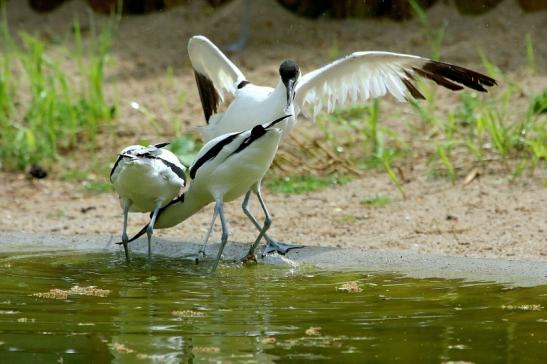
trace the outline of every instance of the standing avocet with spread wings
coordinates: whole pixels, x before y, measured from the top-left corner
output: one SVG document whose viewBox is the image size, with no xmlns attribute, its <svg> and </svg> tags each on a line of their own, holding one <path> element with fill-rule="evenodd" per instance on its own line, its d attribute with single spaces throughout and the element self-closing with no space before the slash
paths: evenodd
<svg viewBox="0 0 547 364">
<path fill-rule="evenodd" d="M 260 121 L 275 119 L 287 114 L 294 115 L 279 124 L 285 137 L 292 128 L 299 114 L 313 118 L 321 111 L 331 112 L 337 107 L 360 103 L 389 94 L 402 103 L 412 97 L 420 100 L 425 98 L 413 83 L 418 78 L 429 79 L 442 86 L 454 91 L 460 90 L 466 87 L 483 92 L 497 83 L 494 79 L 485 75 L 462 67 L 417 56 L 380 51 L 356 52 L 303 75 L 297 63 L 291 60 L 284 60 L 279 67 L 280 80 L 275 87 L 258 86 L 250 82 L 238 68 L 206 37 L 199 35 L 191 38 L 188 43 L 188 52 L 193 67 L 207 125 L 202 128 L 203 139 L 208 141 L 222 134 L 250 129 Z M 268 244 L 265 253 L 275 250 L 285 252 L 290 246 L 282 246 L 265 235 Z M 234 97 L 223 113 L 219 111 L 219 107 L 225 100 L 226 93 Z M 247 203 L 250 195 L 250 191 L 245 197 L 243 204 L 244 210 L 249 217 Z"/>
</svg>

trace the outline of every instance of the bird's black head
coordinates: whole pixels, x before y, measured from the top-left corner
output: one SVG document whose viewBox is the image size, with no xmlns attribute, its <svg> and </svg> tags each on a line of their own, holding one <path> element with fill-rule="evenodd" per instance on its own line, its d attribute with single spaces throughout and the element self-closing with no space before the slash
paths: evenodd
<svg viewBox="0 0 547 364">
<path fill-rule="evenodd" d="M 298 80 L 300 74 L 299 67 L 294 61 L 290 60 L 284 60 L 280 66 L 279 71 L 281 79 L 286 88 L 286 93 L 287 101 L 285 109 L 285 113 L 290 113 L 290 107 L 295 96 L 295 92 L 296 84 Z"/>
<path fill-rule="evenodd" d="M 292 60 L 286 60 L 281 63 L 279 70 L 280 76 L 284 84 L 287 84 L 288 81 L 292 79 L 292 80 L 296 81 L 299 75 L 299 67 L 297 63 Z"/>
</svg>

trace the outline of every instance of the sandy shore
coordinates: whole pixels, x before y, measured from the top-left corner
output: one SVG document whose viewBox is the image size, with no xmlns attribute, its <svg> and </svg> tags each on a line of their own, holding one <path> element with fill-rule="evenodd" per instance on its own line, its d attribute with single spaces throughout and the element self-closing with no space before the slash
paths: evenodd
<svg viewBox="0 0 547 364">
<path fill-rule="evenodd" d="M 403 251 L 370 251 L 354 248 L 332 248 L 308 246 L 290 252 L 284 258 L 274 254 L 258 261 L 262 263 L 286 265 L 290 267 L 304 266 L 308 269 L 325 269 L 337 271 L 346 270 L 356 270 L 370 272 L 387 272 L 400 273 L 416 278 L 429 278 L 464 279 L 471 282 L 486 281 L 508 284 L 514 286 L 533 286 L 547 284 L 547 262 L 532 262 L 513 260 L 453 257 Z M 77 251 L 91 251 L 118 252 L 121 261 L 123 261 L 123 251 L 112 236 L 83 235 L 71 236 L 61 236 L 50 234 L 7 233 L 2 235 L 0 242 L 0 253 L 5 252 L 17 253 L 21 255 L 34 252 Z M 157 239 L 153 244 L 154 254 L 176 258 L 193 259 L 200 246 L 197 242 L 184 242 L 161 239 Z M 248 244 L 230 242 L 224 252 L 224 261 L 237 261 L 247 253 Z M 147 254 L 147 240 L 142 238 L 131 244 L 131 253 Z M 218 248 L 218 244 L 210 244 L 207 248 L 208 257 L 214 257 Z M 209 259 L 199 264 L 210 264 Z"/>
<path fill-rule="evenodd" d="M 382 170 L 372 170 L 348 184 L 299 195 L 273 194 L 266 189 L 265 198 L 274 219 L 270 233 L 275 239 L 315 246 L 362 250 L 366 252 L 387 251 L 454 256 L 547 261 L 547 171 L 540 166 L 532 177 L 527 172 L 513 180 L 511 171 L 487 171 L 467 185 L 427 175 L 427 157 L 421 156 L 399 166 L 406 176 L 404 200 Z M 87 193 L 81 183 L 63 181 L 60 176 L 66 171 L 91 169 L 88 181 L 107 182 L 110 163 L 122 146 L 140 140 L 167 140 L 174 136 L 167 120 L 178 120 L 184 131 L 191 131 L 204 122 L 199 99 L 185 49 L 188 36 L 205 33 L 218 44 L 226 44 L 235 39 L 239 7 L 232 6 L 213 13 L 203 3 L 195 2 L 161 14 L 124 18 L 116 37 L 105 83 L 105 92 L 119 103 L 120 108 L 114 129 L 115 137 L 101 136 L 101 149 L 92 154 L 83 150 L 61 157 L 46 180 L 30 180 L 22 174 L 0 173 L 0 238 L 12 233 L 35 233 L 67 239 L 77 234 L 94 236 L 106 233 L 114 239 L 120 235 L 122 223 L 121 209 L 114 193 Z M 275 84 L 279 61 L 290 56 L 300 62 L 303 70 L 307 71 L 330 61 L 333 54 L 340 56 L 356 50 L 378 49 L 428 55 L 431 47 L 416 21 L 354 20 L 336 21 L 324 17 L 314 21 L 287 13 L 273 1 L 261 1 L 253 16 L 253 32 L 249 45 L 242 53 L 230 55 L 250 79 L 267 84 Z M 447 22 L 447 31 L 443 46 L 443 60 L 484 71 L 477 50 L 481 49 L 512 79 L 517 79 L 522 86 L 520 103 L 527 106 L 528 96 L 546 89 L 547 49 L 547 18 L 544 13 L 523 14 L 514 1 L 505 1 L 488 14 L 475 17 L 463 17 L 451 6 L 440 2 L 428 12 L 435 25 Z M 70 40 L 55 35 L 69 33 L 71 24 L 65 20 L 78 15 L 84 28 L 89 29 L 87 10 L 81 1 L 72 1 L 46 16 L 33 13 L 22 0 L 7 3 L 9 21 L 13 31 L 35 32 L 45 39 L 54 39 L 53 47 L 69 44 Z M 155 237 L 172 240 L 197 241 L 202 239 L 210 221 L 211 208 L 207 208 L 173 229 L 155 232 Z M 232 240 L 242 242 L 254 241 L 256 232 L 241 211 L 239 201 L 226 206 Z M 398 119 L 386 114 L 380 122 L 403 134 L 409 118 L 417 118 L 407 105 L 388 102 L 384 104 Z M 534 41 L 538 73 L 532 77 L 525 72 L 527 64 L 523 38 L 529 32 Z M 157 117 L 161 132 L 146 117 L 129 106 L 132 101 L 138 101 Z M 439 92 L 439 107 L 443 110 L 453 110 L 458 98 L 453 94 Z M 147 214 L 132 214 L 129 221 L 129 233 L 137 232 L 147 221 Z M 388 196 L 392 202 L 383 207 L 366 206 L 362 201 L 376 195 Z M 253 199 L 251 207 L 260 218 L 258 204 Z M 298 127 L 312 128 L 303 120 Z M 471 168 L 458 171 L 465 176 Z M 212 240 L 218 242 L 218 228 Z"/>
</svg>

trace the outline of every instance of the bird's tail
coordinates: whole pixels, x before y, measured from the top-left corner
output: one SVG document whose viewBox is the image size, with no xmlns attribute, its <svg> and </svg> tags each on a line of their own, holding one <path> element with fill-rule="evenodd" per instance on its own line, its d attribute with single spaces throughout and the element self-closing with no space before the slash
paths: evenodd
<svg viewBox="0 0 547 364">
<path fill-rule="evenodd" d="M 132 242 L 137 239 L 141 236 L 146 233 L 147 227 L 148 229 L 149 224 L 146 224 L 137 234 L 128 240 L 128 243 Z M 119 244 L 120 245 L 124 243 L 122 242 L 118 242 L 115 244 Z"/>
</svg>

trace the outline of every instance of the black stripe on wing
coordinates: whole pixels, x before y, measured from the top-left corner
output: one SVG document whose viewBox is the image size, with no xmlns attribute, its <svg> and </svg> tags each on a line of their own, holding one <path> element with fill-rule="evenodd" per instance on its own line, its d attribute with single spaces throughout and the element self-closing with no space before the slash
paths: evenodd
<svg viewBox="0 0 547 364">
<path fill-rule="evenodd" d="M 161 160 L 164 164 L 170 168 L 176 175 L 184 181 L 186 181 L 185 176 L 184 170 L 173 163 L 159 157 L 157 159 Z"/>
<path fill-rule="evenodd" d="M 212 114 L 217 112 L 217 110 L 220 100 L 220 96 L 213 83 L 210 79 L 203 75 L 195 71 L 194 73 L 200 97 L 205 118 L 208 124 L 210 118 Z"/>
<path fill-rule="evenodd" d="M 194 179 L 198 169 L 205 163 L 210 160 L 217 156 L 224 147 L 225 146 L 233 141 L 240 133 L 229 135 L 223 139 L 220 140 L 193 164 L 190 170 L 190 179 Z"/>
<path fill-rule="evenodd" d="M 167 160 L 166 160 L 155 154 L 156 150 L 152 150 L 154 151 L 148 151 L 144 153 L 139 155 L 139 157 L 151 159 L 155 159 L 159 160 L 165 165 L 169 168 L 180 178 L 184 181 L 186 181 L 185 176 L 184 170 L 173 163 Z M 166 145 L 170 143 L 165 143 Z"/>
<path fill-rule="evenodd" d="M 119 163 L 122 159 L 123 157 L 122 155 L 118 155 L 118 157 L 114 164 L 113 168 L 111 169 L 110 176 L 110 181 L 112 184 L 112 176 Z"/>
<path fill-rule="evenodd" d="M 250 145 L 256 140 L 266 134 L 267 130 L 283 120 L 292 116 L 293 115 L 285 115 L 271 122 L 265 126 L 258 124 L 252 128 L 250 136 L 246 138 L 240 146 L 235 150 L 233 154 L 238 153 L 243 150 Z"/>
<path fill-rule="evenodd" d="M 262 136 L 266 134 L 266 130 L 261 124 L 254 126 L 249 137 L 246 138 L 232 154 L 236 154 L 243 150 L 249 146 L 256 140 L 260 138 Z"/>
<path fill-rule="evenodd" d="M 491 87 L 497 84 L 495 79 L 477 72 L 458 66 L 436 61 L 430 61 L 420 68 L 413 68 L 413 70 L 416 74 L 434 81 L 434 82 L 451 90 L 459 90 L 463 89 L 463 85 L 477 91 L 487 92 L 486 87 Z"/>
</svg>

